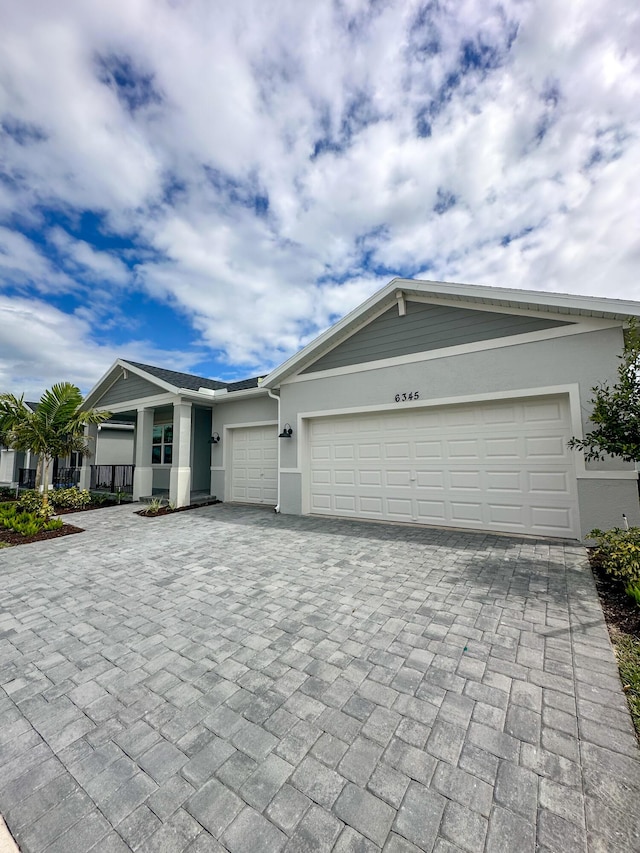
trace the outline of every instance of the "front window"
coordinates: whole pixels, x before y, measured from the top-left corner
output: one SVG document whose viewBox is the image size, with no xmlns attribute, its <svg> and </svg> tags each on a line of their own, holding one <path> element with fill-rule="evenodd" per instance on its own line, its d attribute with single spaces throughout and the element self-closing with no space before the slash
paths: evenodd
<svg viewBox="0 0 640 853">
<path fill-rule="evenodd" d="M 152 464 L 172 464 L 173 424 L 165 425 L 157 425 L 153 427 L 152 450 Z"/>
</svg>

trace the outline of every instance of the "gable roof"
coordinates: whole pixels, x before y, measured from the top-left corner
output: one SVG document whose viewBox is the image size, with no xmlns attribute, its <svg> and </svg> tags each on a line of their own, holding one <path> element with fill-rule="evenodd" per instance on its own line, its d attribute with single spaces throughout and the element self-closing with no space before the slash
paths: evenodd
<svg viewBox="0 0 640 853">
<path fill-rule="evenodd" d="M 625 321 L 633 317 L 640 317 L 640 302 L 509 288 L 395 278 L 359 306 L 320 335 L 269 374 L 262 383 L 264 387 L 272 388 L 285 378 L 304 369 L 334 346 L 343 341 L 386 308 L 396 304 L 396 295 L 409 298 L 413 296 L 427 298 L 436 302 L 440 300 L 478 308 L 508 308 L 559 315 L 559 319 L 569 320 L 573 317 L 587 317 Z"/>
</svg>

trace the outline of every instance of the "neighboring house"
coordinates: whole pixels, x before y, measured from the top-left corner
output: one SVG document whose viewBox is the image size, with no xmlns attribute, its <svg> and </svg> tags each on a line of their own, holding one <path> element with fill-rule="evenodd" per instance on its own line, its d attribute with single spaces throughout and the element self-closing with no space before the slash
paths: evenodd
<svg viewBox="0 0 640 853">
<path fill-rule="evenodd" d="M 118 359 L 87 397 L 89 406 L 110 409 L 120 421 L 135 425 L 134 498 L 166 491 L 177 505 L 189 504 L 192 492 L 210 492 L 225 501 L 271 505 L 283 513 L 325 515 L 580 539 L 593 527 L 620 525 L 624 512 L 630 524 L 640 523 L 636 470 L 620 460 L 585 464 L 583 454 L 568 449 L 567 441 L 588 429 L 590 389 L 598 382 L 615 381 L 625 322 L 640 315 L 640 303 L 501 288 L 396 279 L 259 382 L 224 383 Z M 83 470 L 83 482 L 89 483 L 89 464 Z"/>
<path fill-rule="evenodd" d="M 35 470 L 37 466 L 38 456 L 29 452 L 17 451 L 11 448 L 0 445 L 0 485 L 6 485 L 15 486 L 19 483 L 27 485 L 32 485 L 30 476 L 27 472 L 33 471 L 35 476 Z M 25 401 L 25 405 L 34 412 L 38 404 L 34 402 Z"/>
</svg>

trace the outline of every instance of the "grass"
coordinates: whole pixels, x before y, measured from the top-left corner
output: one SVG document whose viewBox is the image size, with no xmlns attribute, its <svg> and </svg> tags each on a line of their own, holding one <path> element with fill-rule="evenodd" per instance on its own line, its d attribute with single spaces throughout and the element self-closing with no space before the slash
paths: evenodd
<svg viewBox="0 0 640 853">
<path fill-rule="evenodd" d="M 621 679 L 637 734 L 640 738 L 640 640 L 629 635 L 620 633 L 617 637 L 612 637 L 617 658 Z"/>
</svg>

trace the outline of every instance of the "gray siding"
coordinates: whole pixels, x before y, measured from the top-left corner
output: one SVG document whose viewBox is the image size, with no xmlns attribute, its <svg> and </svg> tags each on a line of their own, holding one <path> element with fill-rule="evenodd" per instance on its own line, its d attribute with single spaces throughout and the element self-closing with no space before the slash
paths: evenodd
<svg viewBox="0 0 640 853">
<path fill-rule="evenodd" d="M 567 322 L 533 317 L 412 302 L 406 302 L 406 315 L 400 316 L 396 305 L 301 372 L 309 373 L 392 357 L 427 351 L 564 326 Z"/>
<path fill-rule="evenodd" d="M 164 389 L 143 378 L 129 372 L 127 379 L 120 377 L 93 406 L 102 408 L 138 399 L 166 393 Z"/>
<path fill-rule="evenodd" d="M 192 440 L 192 461 L 191 490 L 210 490 L 211 472 L 211 446 L 208 441 L 212 433 L 212 410 L 194 406 L 192 410 L 193 425 Z"/>
</svg>

